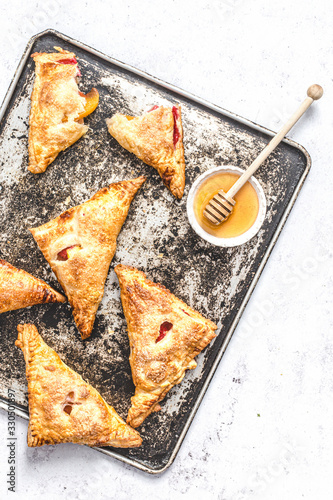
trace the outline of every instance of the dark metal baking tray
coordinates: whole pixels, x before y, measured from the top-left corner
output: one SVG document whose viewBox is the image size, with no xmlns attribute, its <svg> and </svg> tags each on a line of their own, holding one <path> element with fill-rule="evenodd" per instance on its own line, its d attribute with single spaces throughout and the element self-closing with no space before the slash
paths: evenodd
<svg viewBox="0 0 333 500">
<path fill-rule="evenodd" d="M 223 164 L 232 164 L 246 168 L 270 139 L 272 132 L 105 55 L 56 31 L 48 30 L 30 40 L 2 105 L 0 117 L 0 208 L 0 254 L 2 258 L 44 280 L 59 290 L 59 285 L 28 230 L 53 218 L 69 207 L 82 203 L 97 191 L 111 182 L 145 174 L 147 181 L 134 200 L 127 219 L 118 239 L 117 251 L 111 267 L 91 338 L 83 343 L 74 325 L 69 304 L 37 306 L 0 315 L 1 335 L 1 357 L 0 390 L 1 406 L 6 409 L 8 388 L 15 388 L 17 413 L 28 419 L 25 367 L 21 351 L 14 346 L 18 323 L 29 322 L 34 323 L 47 343 L 58 352 L 62 359 L 99 390 L 105 399 L 125 418 L 134 391 L 128 358 L 129 350 L 125 321 L 119 298 L 119 288 L 113 268 L 118 263 L 133 265 L 146 272 L 149 278 L 165 285 L 175 294 L 219 325 L 219 335 L 204 352 L 199 355 L 197 368 L 187 373 L 182 383 L 173 388 L 162 403 L 162 410 L 150 416 L 139 429 L 144 440 L 141 448 L 129 450 L 105 448 L 100 451 L 150 473 L 160 473 L 172 463 L 206 390 L 310 168 L 310 156 L 301 146 L 290 140 L 283 141 L 256 174 L 264 189 L 267 201 L 267 214 L 263 225 L 257 236 L 243 246 L 226 249 L 214 247 L 200 239 L 191 229 L 186 216 L 186 200 L 189 188 L 198 175 L 207 169 Z M 35 65 L 29 55 L 36 51 L 51 51 L 55 45 L 76 52 L 82 73 L 80 90 L 87 92 L 94 86 L 100 92 L 100 106 L 86 121 L 90 128 L 88 134 L 59 156 L 48 168 L 44 174 L 34 175 L 28 172 L 28 117 Z M 119 146 L 106 130 L 105 119 L 114 113 L 139 114 L 156 104 L 180 103 L 182 107 L 186 164 L 186 186 L 184 198 L 178 202 L 164 187 L 157 173 Z"/>
</svg>

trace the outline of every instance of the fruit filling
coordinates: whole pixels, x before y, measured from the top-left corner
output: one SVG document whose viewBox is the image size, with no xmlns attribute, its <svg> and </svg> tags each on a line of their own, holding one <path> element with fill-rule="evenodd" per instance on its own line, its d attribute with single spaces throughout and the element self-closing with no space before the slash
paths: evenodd
<svg viewBox="0 0 333 500">
<path fill-rule="evenodd" d="M 73 65 L 77 64 L 77 61 L 75 57 L 71 58 L 63 59 L 57 61 L 57 63 L 64 64 L 69 64 Z M 79 77 L 81 76 L 81 72 L 79 68 L 77 66 L 77 75 L 75 76 Z"/>
<path fill-rule="evenodd" d="M 159 106 L 157 105 L 153 106 L 148 112 L 151 112 L 159 108 Z"/>
<path fill-rule="evenodd" d="M 74 245 L 67 247 L 59 252 L 57 255 L 57 260 L 60 261 L 67 261 L 69 257 L 68 256 L 68 250 L 69 250 L 75 247 L 79 247 L 81 245 Z"/>
<path fill-rule="evenodd" d="M 179 118 L 179 112 L 177 107 L 173 106 L 172 109 L 173 116 L 174 120 L 173 141 L 174 146 L 176 145 L 180 137 L 180 133 L 179 129 L 177 125 L 177 121 Z"/>
<path fill-rule="evenodd" d="M 64 402 L 63 405 L 63 411 L 70 415 L 74 404 L 78 405 L 82 404 L 80 402 L 76 402 L 75 399 L 75 395 L 73 391 L 71 391 L 66 397 Z"/>
<path fill-rule="evenodd" d="M 173 325 L 173 324 L 167 321 L 165 321 L 160 325 L 159 334 L 159 335 L 155 342 L 156 343 L 162 340 L 166 335 L 168 331 L 172 329 Z"/>
<path fill-rule="evenodd" d="M 76 120 L 76 121 L 80 120 L 89 115 L 97 108 L 99 101 L 99 94 L 96 88 L 92 88 L 90 92 L 86 94 L 83 93 L 79 91 L 79 95 L 87 100 L 86 101 L 85 106 L 85 110 L 80 114 Z"/>
<path fill-rule="evenodd" d="M 72 405 L 66 405 L 63 409 L 63 411 L 67 413 L 69 416 L 71 413 L 72 409 Z"/>
<path fill-rule="evenodd" d="M 77 64 L 77 62 L 76 58 L 73 57 L 73 58 L 62 59 L 57 61 L 58 63 L 65 64 Z"/>
</svg>

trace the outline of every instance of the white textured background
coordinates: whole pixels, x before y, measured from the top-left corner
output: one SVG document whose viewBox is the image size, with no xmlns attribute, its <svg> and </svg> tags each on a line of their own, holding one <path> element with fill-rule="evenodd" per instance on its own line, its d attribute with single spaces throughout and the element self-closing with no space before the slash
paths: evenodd
<svg viewBox="0 0 333 500">
<path fill-rule="evenodd" d="M 26 445 L 27 422 L 17 419 L 18 448 L 18 481 L 16 494 L 6 492 L 7 453 L 5 443 L 7 432 L 7 415 L 0 410 L 0 497 L 58 499 L 182 499 L 255 500 L 332 499 L 333 432 L 332 257 L 332 109 L 332 71 L 333 65 L 332 26 L 333 4 L 328 0 L 250 0 L 202 0 L 78 1 L 48 0 L 42 1 L 0 0 L 0 33 L 1 53 L 0 100 L 4 96 L 28 39 L 37 32 L 52 27 L 108 54 L 270 128 L 276 130 L 304 97 L 307 86 L 319 82 L 325 89 L 324 98 L 311 109 L 289 136 L 308 148 L 313 161 L 312 169 L 229 347 L 218 369 L 173 466 L 160 477 L 152 477 L 85 447 L 69 445 L 28 449 Z"/>
</svg>

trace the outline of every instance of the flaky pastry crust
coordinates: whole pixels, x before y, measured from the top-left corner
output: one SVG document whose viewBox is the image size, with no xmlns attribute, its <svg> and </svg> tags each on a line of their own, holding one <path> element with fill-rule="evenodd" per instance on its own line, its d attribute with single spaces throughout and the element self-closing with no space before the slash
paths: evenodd
<svg viewBox="0 0 333 500">
<path fill-rule="evenodd" d="M 131 399 L 132 405 L 128 413 L 127 422 L 133 427 L 138 427 L 151 412 L 159 410 L 159 403 L 173 386 L 181 382 L 187 369 L 193 369 L 197 366 L 194 359 L 216 336 L 215 331 L 217 327 L 213 322 L 207 319 L 176 297 L 162 285 L 148 280 L 144 273 L 130 266 L 118 265 L 115 270 L 119 280 L 123 308 L 128 327 L 128 332 L 130 344 L 130 362 L 135 389 L 135 394 Z"/>
<path fill-rule="evenodd" d="M 86 133 L 88 129 L 82 120 L 76 121 L 84 111 L 86 101 L 84 97 L 80 95 L 76 79 L 78 72 L 77 64 L 62 64 L 57 61 L 75 59 L 74 53 L 55 47 L 59 51 L 54 53 L 34 53 L 32 56 L 35 62 L 35 80 L 31 100 L 29 136 L 29 170 L 34 174 L 44 172 L 49 164 L 54 161 L 58 154 L 74 143 Z"/>
<path fill-rule="evenodd" d="M 89 200 L 81 205 L 69 209 L 56 218 L 39 227 L 30 230 L 41 251 L 48 262 L 64 290 L 73 309 L 73 314 L 77 327 L 81 334 L 82 339 L 89 337 L 93 327 L 96 313 L 104 292 L 104 285 L 116 248 L 116 239 L 126 218 L 131 203 L 137 191 L 146 179 L 142 176 L 138 178 L 115 183 L 99 191 Z"/>
<path fill-rule="evenodd" d="M 119 143 L 124 148 L 135 155 L 147 164 L 153 167 L 157 170 L 166 186 L 174 196 L 180 199 L 183 195 L 185 184 L 185 165 L 183 141 L 183 133 L 181 117 L 181 106 L 177 104 L 176 108 L 177 112 L 173 113 L 172 108 L 161 106 L 139 117 L 132 117 L 118 113 L 107 120 L 107 124 L 109 132 Z M 177 126 L 177 141 L 174 145 L 174 137 L 175 126 Z"/>
<path fill-rule="evenodd" d="M 29 423 L 27 440 L 29 447 L 70 442 L 92 446 L 109 446 L 125 448 L 141 446 L 142 440 L 137 431 L 128 426 L 111 406 L 106 403 L 99 393 L 78 374 L 63 363 L 57 353 L 43 341 L 35 326 L 31 324 L 18 325 L 18 338 L 14 344 L 22 349 L 26 364 L 26 375 L 28 383 L 29 413 Z"/>
<path fill-rule="evenodd" d="M 13 266 L 0 258 L 0 313 L 45 303 L 65 302 L 66 298 L 55 290 L 42 280 L 35 277 L 23 270 Z"/>
</svg>

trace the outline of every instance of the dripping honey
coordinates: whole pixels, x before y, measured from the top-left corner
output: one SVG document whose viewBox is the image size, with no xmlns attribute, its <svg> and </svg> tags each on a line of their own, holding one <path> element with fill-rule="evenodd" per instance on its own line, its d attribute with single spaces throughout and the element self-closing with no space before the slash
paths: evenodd
<svg viewBox="0 0 333 500">
<path fill-rule="evenodd" d="M 248 182 L 240 189 L 234 197 L 236 203 L 232 212 L 228 219 L 219 225 L 212 224 L 203 214 L 203 210 L 211 199 L 222 189 L 227 192 L 240 176 L 238 174 L 227 172 L 222 172 L 208 178 L 201 186 L 196 194 L 194 202 L 194 210 L 195 216 L 200 226 L 208 233 L 219 238 L 230 238 L 239 236 L 248 230 L 254 223 L 257 217 L 259 209 L 259 201 L 254 187 Z"/>
</svg>

